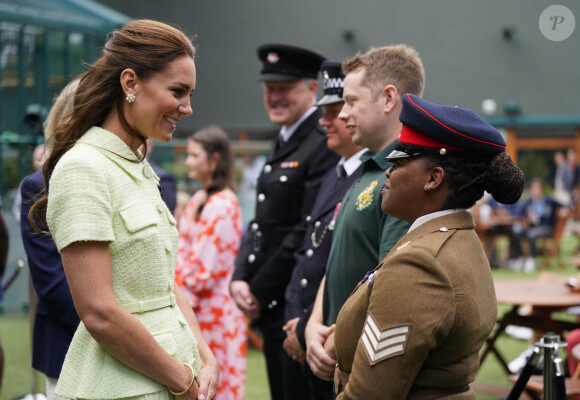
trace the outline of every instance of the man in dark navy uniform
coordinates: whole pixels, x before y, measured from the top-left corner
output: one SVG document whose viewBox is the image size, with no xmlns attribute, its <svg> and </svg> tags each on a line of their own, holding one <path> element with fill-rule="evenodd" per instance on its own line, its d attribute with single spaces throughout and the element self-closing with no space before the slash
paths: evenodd
<svg viewBox="0 0 580 400">
<path fill-rule="evenodd" d="M 323 179 L 311 213 L 306 219 L 307 225 L 306 234 L 301 248 L 296 254 L 296 265 L 286 291 L 285 318 L 287 322 L 284 328 L 289 334 L 284 342 L 284 348 L 290 357 L 294 359 L 302 365 L 302 372 L 306 378 L 310 400 L 333 400 L 333 382 L 322 380 L 314 375 L 305 361 L 306 355 L 306 345 L 304 331 L 314 304 L 319 286 L 325 272 L 337 213 L 342 199 L 346 192 L 362 172 L 362 163 L 359 158 L 366 149 L 353 143 L 346 124 L 338 116 L 344 103 L 342 98 L 344 78 L 339 61 L 323 61 L 322 67 L 324 95 L 316 105 L 325 107 L 325 113 L 318 123 L 326 130 L 327 146 L 341 157 L 337 165 L 328 172 Z"/>
<path fill-rule="evenodd" d="M 311 51 L 297 47 L 277 44 L 267 44 L 258 47 L 258 56 L 263 65 L 259 81 L 264 81 L 264 104 L 271 122 L 282 126 L 279 136 L 274 142 L 257 183 L 257 198 L 255 218 L 250 224 L 236 259 L 236 268 L 230 288 L 232 295 L 238 306 L 250 319 L 255 321 L 264 338 L 264 347 L 272 400 L 305 398 L 305 394 L 296 383 L 295 379 L 303 379 L 298 365 L 283 351 L 284 331 L 284 293 L 295 264 L 294 253 L 302 243 L 306 227 L 305 220 L 312 207 L 323 176 L 336 165 L 339 157 L 327 148 L 325 133 L 318 123 L 322 113 L 315 105 L 318 87 L 317 76 L 324 57 Z"/>
</svg>

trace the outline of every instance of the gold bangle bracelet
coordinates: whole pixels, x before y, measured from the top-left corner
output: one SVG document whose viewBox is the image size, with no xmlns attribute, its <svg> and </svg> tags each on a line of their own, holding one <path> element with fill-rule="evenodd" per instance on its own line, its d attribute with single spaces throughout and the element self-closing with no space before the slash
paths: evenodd
<svg viewBox="0 0 580 400">
<path fill-rule="evenodd" d="M 191 388 L 194 382 L 196 382 L 196 376 L 193 366 L 188 363 L 183 363 L 184 366 L 188 368 L 191 372 L 192 374 L 192 378 L 190 383 L 186 389 L 184 391 L 180 392 L 175 392 L 170 389 L 172 388 L 169 388 L 169 392 L 175 396 L 179 396 L 183 395 L 188 392 Z"/>
</svg>

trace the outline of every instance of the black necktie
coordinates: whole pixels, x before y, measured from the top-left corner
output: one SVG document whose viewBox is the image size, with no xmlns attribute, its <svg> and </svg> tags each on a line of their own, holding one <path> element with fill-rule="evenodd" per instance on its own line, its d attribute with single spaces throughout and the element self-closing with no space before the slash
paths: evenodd
<svg viewBox="0 0 580 400">
<path fill-rule="evenodd" d="M 336 187 L 341 184 L 341 183 L 347 176 L 346 170 L 345 169 L 343 165 L 340 165 L 338 169 L 338 178 L 336 182 L 335 187 Z"/>
</svg>

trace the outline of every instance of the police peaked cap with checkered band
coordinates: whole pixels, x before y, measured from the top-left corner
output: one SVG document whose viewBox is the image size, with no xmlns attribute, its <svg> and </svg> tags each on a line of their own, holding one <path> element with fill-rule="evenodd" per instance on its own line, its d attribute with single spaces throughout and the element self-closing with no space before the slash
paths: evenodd
<svg viewBox="0 0 580 400">
<path fill-rule="evenodd" d="M 264 44 L 257 49 L 258 58 L 262 61 L 262 69 L 258 81 L 280 82 L 297 80 L 304 78 L 310 78 L 317 79 L 321 64 L 326 58 L 312 51 L 295 46 L 279 44 Z"/>
<path fill-rule="evenodd" d="M 399 118 L 403 125 L 396 147 L 385 159 L 389 161 L 399 158 L 410 157 L 425 154 L 434 154 L 443 156 L 464 154 L 477 155 L 491 158 L 501 152 L 505 152 L 506 144 L 500 133 L 471 110 L 464 108 L 434 104 L 408 93 L 403 96 L 403 104 Z"/>
<path fill-rule="evenodd" d="M 342 102 L 343 100 L 344 75 L 342 72 L 342 67 L 341 63 L 334 61 L 327 60 L 322 63 L 320 70 L 322 71 L 323 81 L 323 91 L 324 95 L 317 103 L 318 106 Z"/>
</svg>

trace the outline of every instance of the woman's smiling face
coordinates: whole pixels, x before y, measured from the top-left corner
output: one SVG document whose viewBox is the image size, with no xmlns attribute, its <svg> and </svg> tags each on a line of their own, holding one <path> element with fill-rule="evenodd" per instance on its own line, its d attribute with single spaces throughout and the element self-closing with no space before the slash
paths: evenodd
<svg viewBox="0 0 580 400">
<path fill-rule="evenodd" d="M 125 103 L 125 113 L 128 123 L 146 137 L 163 142 L 170 142 L 177 123 L 181 117 L 192 115 L 192 110 L 190 97 L 196 85 L 196 69 L 193 59 L 188 56 L 182 56 L 169 63 L 167 68 L 145 80 L 138 79 L 134 88 L 135 100 L 133 104 Z"/>
</svg>

